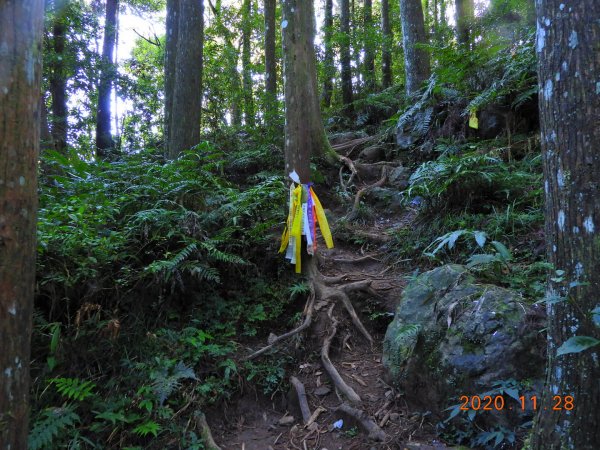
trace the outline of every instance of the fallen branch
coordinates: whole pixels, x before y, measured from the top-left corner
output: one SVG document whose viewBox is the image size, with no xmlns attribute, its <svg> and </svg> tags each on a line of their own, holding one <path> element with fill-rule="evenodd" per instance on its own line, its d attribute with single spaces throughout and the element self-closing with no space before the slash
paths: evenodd
<svg viewBox="0 0 600 450">
<path fill-rule="evenodd" d="M 196 423 L 200 430 L 200 435 L 204 444 L 205 448 L 208 450 L 221 450 L 221 448 L 216 444 L 214 440 L 209 426 L 206 420 L 204 413 L 200 412 L 195 415 Z"/>
<path fill-rule="evenodd" d="M 386 434 L 366 413 L 351 406 L 346 403 L 342 403 L 336 410 L 345 414 L 356 420 L 363 429 L 368 432 L 368 437 L 375 441 L 384 441 L 386 438 Z"/>
<path fill-rule="evenodd" d="M 308 403 L 305 388 L 302 382 L 294 376 L 290 377 L 290 382 L 295 389 L 298 399 L 300 408 L 303 418 L 304 424 L 308 425 L 310 420 L 312 416 Z"/>
<path fill-rule="evenodd" d="M 336 334 L 337 330 L 338 320 L 332 315 L 335 303 L 331 305 L 331 306 L 328 312 L 328 317 L 330 318 L 332 325 L 332 329 L 330 334 L 324 339 L 321 355 L 322 363 L 324 368 L 332 380 L 333 383 L 338 390 L 346 398 L 351 402 L 359 405 L 362 401 L 360 397 L 343 379 L 331 361 L 329 355 L 329 350 L 332 342 Z"/>
</svg>

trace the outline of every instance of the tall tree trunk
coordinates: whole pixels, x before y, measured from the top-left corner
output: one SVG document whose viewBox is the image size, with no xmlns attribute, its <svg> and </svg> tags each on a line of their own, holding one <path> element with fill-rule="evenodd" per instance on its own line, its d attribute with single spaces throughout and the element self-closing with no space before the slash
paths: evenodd
<svg viewBox="0 0 600 450">
<path fill-rule="evenodd" d="M 382 56 L 382 82 L 383 88 L 389 88 L 392 84 L 392 55 L 391 48 L 393 37 L 392 31 L 390 23 L 389 0 L 381 0 L 381 20 L 383 37 Z"/>
<path fill-rule="evenodd" d="M 0 449 L 25 450 L 28 446 L 28 406 L 30 379 L 29 370 L 36 259 L 37 181 L 38 159 L 40 140 L 40 96 L 42 43 L 44 8 L 43 0 L 0 1 L 0 47 L 2 54 L 0 71 L 0 346 Z"/>
<path fill-rule="evenodd" d="M 164 78 L 165 88 L 164 134 L 164 153 L 167 158 L 170 155 L 169 148 L 171 136 L 170 124 L 172 119 L 173 109 L 173 97 L 175 80 L 177 53 L 177 43 L 179 36 L 179 0 L 167 0 L 166 31 L 165 56 L 164 68 L 165 72 Z"/>
<path fill-rule="evenodd" d="M 244 102 L 244 109 L 245 125 L 251 128 L 255 127 L 255 115 L 253 95 L 253 88 L 251 60 L 252 6 L 251 0 L 243 0 L 242 13 L 242 58 L 243 80 Z"/>
<path fill-rule="evenodd" d="M 65 0 L 54 0 L 54 7 L 52 25 L 52 33 L 53 57 L 50 66 L 50 75 L 49 84 L 51 96 L 52 126 L 51 130 L 55 149 L 62 154 L 66 153 L 68 124 L 67 119 L 67 83 L 65 69 L 65 62 L 66 58 L 65 51 L 66 35 Z"/>
<path fill-rule="evenodd" d="M 276 49 L 276 0 L 265 0 L 264 4 L 265 24 L 265 84 L 266 92 L 265 115 L 267 126 L 272 127 L 274 119 L 277 114 L 277 72 Z"/>
<path fill-rule="evenodd" d="M 347 116 L 353 116 L 353 109 L 352 105 L 353 99 L 352 74 L 351 66 L 350 37 L 350 7 L 349 0 L 341 0 L 340 3 L 341 15 L 340 13 L 342 39 L 340 45 L 341 82 L 342 86 L 342 98 L 344 107 L 344 111 Z"/>
<path fill-rule="evenodd" d="M 203 0 L 179 0 L 178 31 L 175 76 L 173 86 L 172 113 L 169 127 L 170 141 L 168 145 L 168 158 L 173 159 L 179 156 L 181 152 L 192 147 L 200 142 L 200 128 L 202 101 L 203 94 L 202 90 L 204 23 L 203 17 L 204 9 Z"/>
<path fill-rule="evenodd" d="M 600 328 L 595 325 L 591 310 L 599 306 L 600 278 L 600 153 L 597 146 L 600 141 L 600 51 L 600 2 L 593 0 L 566 3 L 562 0 L 537 0 L 537 42 L 541 130 L 546 199 L 546 235 L 548 259 L 557 270 L 564 270 L 564 275 L 548 280 L 547 298 L 563 297 L 565 301 L 547 303 L 548 325 L 548 360 L 547 379 L 534 429 L 532 448 L 537 450 L 598 449 L 600 444 L 600 416 L 597 409 L 600 396 L 600 350 L 598 345 L 582 352 L 557 355 L 557 349 L 574 336 L 586 336 L 600 340 Z"/>
<path fill-rule="evenodd" d="M 468 46 L 470 43 L 470 28 L 472 25 L 474 18 L 474 0 L 455 0 L 455 11 L 457 40 L 459 44 Z"/>
<path fill-rule="evenodd" d="M 363 69 L 365 84 L 365 88 L 367 92 L 372 92 L 375 88 L 376 84 L 375 67 L 375 60 L 373 36 L 372 9 L 372 0 L 364 0 L 363 22 L 364 28 L 364 40 L 363 44 L 364 54 L 364 62 Z"/>
<path fill-rule="evenodd" d="M 100 159 L 104 159 L 108 158 L 115 146 L 111 132 L 111 91 L 115 73 L 115 68 L 113 63 L 113 59 L 116 36 L 117 13 L 118 7 L 118 0 L 107 0 L 106 5 L 106 10 L 104 32 L 103 50 L 101 59 L 102 64 L 98 89 L 98 98 L 96 124 L 96 140 L 97 154 Z"/>
<path fill-rule="evenodd" d="M 295 170 L 298 174 L 302 183 L 308 183 L 310 179 L 310 161 L 311 155 L 316 156 L 324 155 L 332 151 L 325 134 L 319 106 L 314 45 L 314 8 L 312 0 L 282 0 L 282 11 L 283 15 L 282 26 L 285 84 L 285 169 L 287 174 Z"/>
<path fill-rule="evenodd" d="M 333 0 L 325 0 L 324 25 L 324 62 L 324 71 L 322 97 L 322 106 L 328 109 L 331 105 L 331 102 L 333 90 L 333 80 L 335 73 L 333 39 Z"/>
<path fill-rule="evenodd" d="M 417 48 L 417 44 L 426 44 L 427 41 L 424 24 L 424 18 L 421 0 L 400 0 L 400 11 L 403 36 L 403 44 L 405 64 L 406 91 L 409 96 L 420 88 L 424 81 L 428 79 L 430 75 L 430 64 L 428 52 L 422 49 Z"/>
</svg>

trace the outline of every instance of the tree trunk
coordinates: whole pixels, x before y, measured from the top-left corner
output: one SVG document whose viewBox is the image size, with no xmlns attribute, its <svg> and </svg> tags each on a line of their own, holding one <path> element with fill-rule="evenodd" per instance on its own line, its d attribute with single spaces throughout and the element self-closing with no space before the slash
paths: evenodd
<svg viewBox="0 0 600 450">
<path fill-rule="evenodd" d="M 375 88 L 376 84 L 375 69 L 375 61 L 373 37 L 372 8 L 372 0 L 364 0 L 363 22 L 364 26 L 364 40 L 363 44 L 364 54 L 364 62 L 363 69 L 365 84 L 365 88 L 367 92 L 372 92 Z"/>
<path fill-rule="evenodd" d="M 52 126 L 51 131 L 55 148 L 60 154 L 65 154 L 67 145 L 67 136 L 68 126 L 67 117 L 68 113 L 67 108 L 67 83 L 65 69 L 65 62 L 66 58 L 65 51 L 66 36 L 65 13 L 65 0 L 54 0 L 54 6 L 52 28 L 52 37 L 53 55 L 50 70 L 49 84 L 51 96 Z"/>
<path fill-rule="evenodd" d="M 282 11 L 283 15 L 282 26 L 285 84 L 285 169 L 287 174 L 295 170 L 298 174 L 302 183 L 308 183 L 310 179 L 310 156 L 321 156 L 332 151 L 325 134 L 318 99 L 314 45 L 314 8 L 312 0 L 282 0 Z"/>
<path fill-rule="evenodd" d="M 400 0 L 401 23 L 402 25 L 405 66 L 406 91 L 409 96 L 418 90 L 426 79 L 430 77 L 430 64 L 428 52 L 422 49 L 416 48 L 417 44 L 426 44 L 427 40 L 425 31 L 423 11 L 422 7 L 421 0 Z"/>
<path fill-rule="evenodd" d="M 244 102 L 244 107 L 245 125 L 251 128 L 255 127 L 255 115 L 253 95 L 253 84 L 252 77 L 251 58 L 252 8 L 252 4 L 251 0 L 244 0 L 242 8 L 242 58 L 243 80 Z"/>
<path fill-rule="evenodd" d="M 329 108 L 331 104 L 333 89 L 333 79 L 335 75 L 333 40 L 333 0 L 325 0 L 324 25 L 324 73 L 322 97 L 322 107 Z"/>
<path fill-rule="evenodd" d="M 392 54 L 391 49 L 393 37 L 392 30 L 390 24 L 389 0 L 381 0 L 381 20 L 383 37 L 382 54 L 382 82 L 383 88 L 389 88 L 392 84 Z"/>
<path fill-rule="evenodd" d="M 111 90 L 115 75 L 115 68 L 113 62 L 113 56 L 116 38 L 116 25 L 118 5 L 118 0 L 106 0 L 106 9 L 103 48 L 102 56 L 101 60 L 102 64 L 98 89 L 98 98 L 96 124 L 96 138 L 97 156 L 101 159 L 105 159 L 109 157 L 115 146 L 111 132 Z"/>
<path fill-rule="evenodd" d="M 203 17 L 204 7 L 203 0 L 179 0 L 179 15 L 175 76 L 173 84 L 172 115 L 169 127 L 170 141 L 168 145 L 168 159 L 175 159 L 185 150 L 197 145 L 200 141 L 200 128 L 202 101 L 203 94 L 202 90 L 204 23 Z"/>
<path fill-rule="evenodd" d="M 40 136 L 40 95 L 42 42 L 44 11 L 44 0 L 0 1 L 0 50 L 2 57 L 0 68 L 0 343 L 0 449 L 25 450 L 28 446 L 28 405 L 30 380 L 29 369 L 36 259 L 37 177 Z"/>
<path fill-rule="evenodd" d="M 342 96 L 344 111 L 347 116 L 353 116 L 353 109 L 352 105 L 353 99 L 352 74 L 351 66 L 350 37 L 350 7 L 349 0 L 340 0 L 341 15 L 340 13 L 341 27 L 340 57 L 341 73 Z"/>
<path fill-rule="evenodd" d="M 277 72 L 276 49 L 276 0 L 265 0 L 264 4 L 265 22 L 265 87 L 266 91 L 265 116 L 267 126 L 272 127 L 274 119 L 277 115 Z"/>
<path fill-rule="evenodd" d="M 600 141 L 600 51 L 600 2 L 592 0 L 565 3 L 561 0 L 537 0 L 537 42 L 541 131 L 546 199 L 546 235 L 548 259 L 556 270 L 563 270 L 565 274 L 548 282 L 547 298 L 565 297 L 565 301 L 547 304 L 548 322 L 548 362 L 547 379 L 534 429 L 532 448 L 541 450 L 598 449 L 600 444 L 600 416 L 597 409 L 600 396 L 600 362 L 598 346 L 576 353 L 557 355 L 557 349 L 573 336 L 588 336 L 600 340 L 600 329 L 594 323 L 591 310 L 599 306 L 598 295 L 600 291 L 600 239 L 598 235 L 600 220 L 600 153 L 597 148 Z"/>
<path fill-rule="evenodd" d="M 165 57 L 164 67 L 165 69 L 164 81 L 165 85 L 165 101 L 164 124 L 164 149 L 166 158 L 170 155 L 169 148 L 171 137 L 170 123 L 171 123 L 173 111 L 173 98 L 175 78 L 177 50 L 177 43 L 179 35 L 179 0 L 167 0 L 166 30 Z"/>
<path fill-rule="evenodd" d="M 456 29 L 458 43 L 467 46 L 470 44 L 470 28 L 474 19 L 474 0 L 455 0 L 455 7 Z"/>
</svg>

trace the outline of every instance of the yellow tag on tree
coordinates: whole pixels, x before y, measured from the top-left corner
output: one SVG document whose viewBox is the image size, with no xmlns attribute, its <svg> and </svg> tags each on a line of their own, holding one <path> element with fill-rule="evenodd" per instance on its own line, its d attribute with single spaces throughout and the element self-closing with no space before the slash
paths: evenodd
<svg viewBox="0 0 600 450">
<path fill-rule="evenodd" d="M 478 120 L 477 115 L 475 110 L 472 110 L 470 116 L 469 121 L 469 125 L 471 128 L 478 129 Z"/>
</svg>

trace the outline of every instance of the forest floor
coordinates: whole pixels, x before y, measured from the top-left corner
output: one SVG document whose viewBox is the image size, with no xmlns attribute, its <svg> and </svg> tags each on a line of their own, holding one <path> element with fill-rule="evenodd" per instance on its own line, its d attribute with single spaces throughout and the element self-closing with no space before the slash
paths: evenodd
<svg viewBox="0 0 600 450">
<path fill-rule="evenodd" d="M 414 449 L 431 450 L 448 448 L 435 437 L 435 430 L 427 415 L 414 412 L 409 409 L 401 393 L 388 384 L 382 362 L 382 344 L 388 320 L 370 320 L 365 311 L 377 311 L 390 319 L 397 305 L 411 269 L 387 264 L 384 259 L 386 237 L 394 230 L 411 226 L 416 212 L 410 208 L 399 214 L 382 211 L 377 212 L 376 218 L 358 228 L 361 235 L 371 236 L 379 243 L 367 246 L 338 241 L 334 249 L 326 250 L 323 245 L 319 251 L 319 271 L 325 280 L 335 280 L 342 288 L 356 282 L 367 281 L 370 285 L 367 291 L 349 291 L 348 295 L 372 339 L 372 345 L 354 324 L 346 310 L 338 307 L 335 316 L 338 322 L 329 354 L 332 363 L 348 386 L 361 398 L 359 402 L 349 403 L 331 381 L 323 361 L 323 344 L 331 334 L 332 324 L 331 320 L 334 300 L 317 297 L 314 307 L 314 316 L 310 327 L 278 345 L 270 352 L 292 353 L 296 362 L 294 370 L 289 375 L 296 378 L 305 390 L 310 419 L 301 413 L 296 390 L 292 386 L 287 396 L 281 393 L 270 398 L 250 387 L 233 402 L 208 414 L 207 418 L 215 440 L 222 450 L 331 450 Z M 343 404 L 355 409 L 349 414 L 337 409 Z M 343 423 L 339 429 L 333 425 L 341 419 Z M 282 333 L 290 330 L 273 330 Z"/>
</svg>

